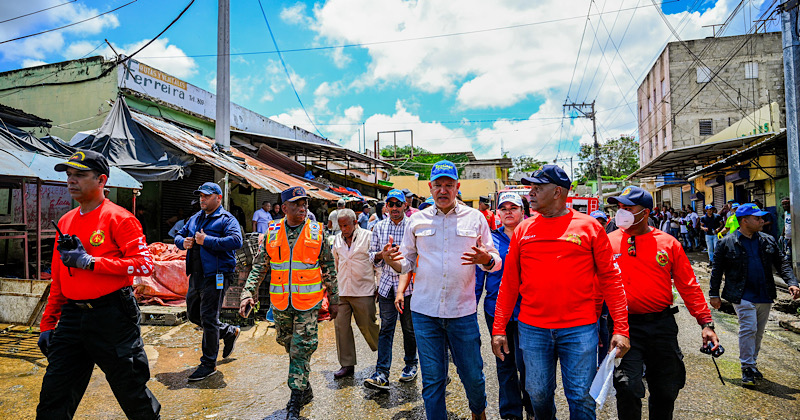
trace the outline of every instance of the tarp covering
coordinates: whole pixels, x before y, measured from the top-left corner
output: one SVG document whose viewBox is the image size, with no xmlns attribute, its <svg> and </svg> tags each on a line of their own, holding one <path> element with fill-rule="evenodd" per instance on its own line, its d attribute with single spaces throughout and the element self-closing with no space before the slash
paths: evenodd
<svg viewBox="0 0 800 420">
<path fill-rule="evenodd" d="M 3 124 L 0 128 L 0 147 L 4 150 L 8 150 L 27 151 L 52 156 L 69 156 L 74 152 L 74 148 L 62 142 L 56 138 L 48 136 L 40 139 L 25 131 L 13 126 Z"/>
<path fill-rule="evenodd" d="M 128 106 L 123 97 L 119 97 L 101 127 L 93 134 L 73 145 L 77 148 L 94 150 L 106 156 L 110 164 L 119 167 L 140 181 L 170 181 L 182 178 L 186 167 L 194 163 L 195 158 L 174 148 L 169 148 L 149 133 L 142 130 L 132 118 Z"/>
<path fill-rule="evenodd" d="M 143 304 L 156 304 L 168 306 L 185 306 L 185 299 L 188 289 L 188 277 L 185 273 L 186 265 L 186 251 L 180 250 L 174 245 L 157 242 L 148 245 L 155 267 L 152 277 L 134 277 L 134 293 L 138 301 Z"/>
</svg>

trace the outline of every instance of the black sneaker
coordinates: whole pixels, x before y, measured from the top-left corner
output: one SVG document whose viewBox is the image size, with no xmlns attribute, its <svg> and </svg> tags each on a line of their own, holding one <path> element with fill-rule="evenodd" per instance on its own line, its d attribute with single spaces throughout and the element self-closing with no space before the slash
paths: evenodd
<svg viewBox="0 0 800 420">
<path fill-rule="evenodd" d="M 409 382 L 413 380 L 417 377 L 418 373 L 418 369 L 416 365 L 411 365 L 405 367 L 402 371 L 398 381 L 402 382 Z"/>
<path fill-rule="evenodd" d="M 240 334 L 240 328 L 235 326 L 235 332 L 233 337 L 223 339 L 224 343 L 224 349 L 223 347 L 222 357 L 225 358 L 229 357 L 233 351 L 235 346 L 235 342 L 236 342 Z"/>
<path fill-rule="evenodd" d="M 755 376 L 753 368 L 747 367 L 742 369 L 742 386 L 747 387 L 755 387 Z"/>
<path fill-rule="evenodd" d="M 189 382 L 199 381 L 207 378 L 217 373 L 216 367 L 212 367 L 201 365 L 187 378 Z"/>
<path fill-rule="evenodd" d="M 754 367 L 752 368 L 755 379 L 763 379 L 763 374 L 759 371 L 757 367 Z"/>
</svg>

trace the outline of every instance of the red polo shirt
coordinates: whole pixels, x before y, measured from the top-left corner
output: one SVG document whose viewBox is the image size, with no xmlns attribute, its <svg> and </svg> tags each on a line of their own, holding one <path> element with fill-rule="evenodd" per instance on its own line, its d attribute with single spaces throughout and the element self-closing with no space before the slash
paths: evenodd
<svg viewBox="0 0 800 420">
<path fill-rule="evenodd" d="M 595 306 L 596 289 L 602 293 L 614 320 L 615 334 L 628 335 L 627 306 L 619 269 L 612 259 L 612 254 L 607 235 L 601 225 L 592 217 L 571 209 L 565 216 L 546 218 L 538 214 L 525 220 L 515 229 L 504 264 L 504 273 L 498 296 L 493 329 L 493 335 L 505 335 L 505 327 L 514 309 L 518 296 L 522 297 L 519 321 L 539 328 L 554 329 L 567 328 L 595 323 L 598 318 Z"/>
</svg>

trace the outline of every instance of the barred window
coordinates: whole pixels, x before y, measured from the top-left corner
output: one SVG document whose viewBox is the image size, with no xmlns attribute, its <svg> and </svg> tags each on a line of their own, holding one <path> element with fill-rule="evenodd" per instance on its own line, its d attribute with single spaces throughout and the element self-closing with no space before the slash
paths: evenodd
<svg viewBox="0 0 800 420">
<path fill-rule="evenodd" d="M 710 119 L 702 119 L 700 120 L 699 121 L 699 133 L 701 136 L 708 135 L 712 135 L 713 133 L 713 121 Z"/>
</svg>

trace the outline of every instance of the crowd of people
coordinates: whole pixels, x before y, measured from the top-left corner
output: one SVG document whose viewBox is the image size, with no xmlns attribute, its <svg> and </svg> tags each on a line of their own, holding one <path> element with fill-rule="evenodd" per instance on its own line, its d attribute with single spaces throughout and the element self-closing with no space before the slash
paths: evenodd
<svg viewBox="0 0 800 420">
<path fill-rule="evenodd" d="M 566 206 L 572 182 L 560 166 L 546 165 L 521 181 L 531 188 L 525 197 L 511 191 L 498 195 L 494 213 L 487 198 L 477 210 L 459 201 L 459 175 L 454 163 L 442 160 L 431 167 L 428 199 L 413 209 L 410 191 L 391 190 L 373 213 L 363 206 L 358 213 L 341 200 L 324 225 L 309 217 L 307 192 L 299 185 L 282 191 L 279 209 L 265 201 L 253 217 L 253 228 L 264 236 L 241 294 L 240 315 L 249 318 L 255 305 L 254 293 L 266 278 L 279 343 L 289 354 L 287 419 L 296 419 L 314 396 L 309 381 L 311 358 L 318 345 L 318 315 L 325 299 L 334 325 L 339 368 L 334 381 L 354 374 L 357 357 L 352 320 L 375 355 L 375 372 L 364 381 L 365 388 L 391 392 L 393 340 L 398 319 L 403 337 L 403 367 L 396 380 L 409 383 L 421 376 L 424 410 L 428 419 L 447 419 L 445 388 L 451 380 L 449 364 L 454 363 L 474 419 L 486 419 L 487 397 L 481 344 L 490 341 L 499 384 L 498 407 L 502 419 L 555 419 L 556 365 L 560 365 L 562 384 L 571 418 L 595 419 L 596 403 L 589 390 L 600 360 L 606 357 L 621 359 L 612 376 L 619 418 L 641 419 L 646 385 L 650 418 L 671 418 L 686 372 L 678 338 L 673 285 L 699 326 L 698 342 L 710 351 L 721 351 L 710 309 L 685 252 L 706 245 L 712 265 L 709 302 L 718 309 L 723 298 L 733 304 L 739 319 L 739 344 L 743 386 L 754 386 L 763 376 L 756 363 L 768 313 L 776 294 L 773 270 L 788 284 L 792 298 L 800 298 L 800 288 L 785 251 L 791 246 L 790 216 L 780 242 L 764 231 L 766 213 L 755 203 L 725 205 L 719 216 L 711 205 L 702 217 L 688 209 L 657 208 L 647 190 L 632 185 L 607 201 L 619 209 L 612 219 L 601 211 L 587 215 Z M 128 418 L 159 419 L 161 406 L 146 385 L 150 372 L 139 328 L 139 309 L 130 289 L 133 275 L 150 275 L 154 268 L 137 218 L 102 195 L 110 171 L 103 155 L 83 150 L 54 168 L 66 172 L 70 195 L 81 205 L 60 219 L 58 227 L 69 235 L 54 252 L 52 289 L 41 324 L 39 345 L 49 361 L 36 414 L 41 418 L 72 418 L 97 363 Z M 242 246 L 242 223 L 222 206 L 221 187 L 210 181 L 197 188 L 199 209 L 175 233 L 175 245 L 187 251 L 186 271 L 190 280 L 186 304 L 190 321 L 202 327 L 201 358 L 188 381 L 201 381 L 215 374 L 222 341 L 222 358 L 232 354 L 241 329 L 219 321 L 222 298 L 234 278 L 235 251 Z M 482 337 L 478 322 L 485 322 L 492 337 Z M 789 201 L 781 203 L 788 215 Z M 477 315 L 483 298 L 483 316 Z"/>
</svg>

